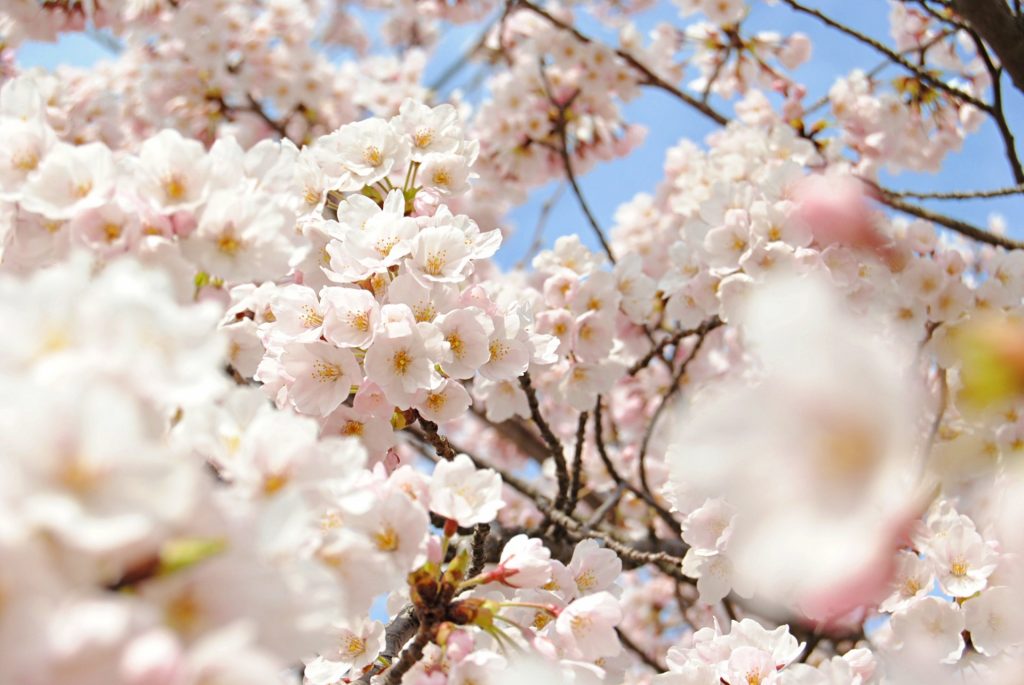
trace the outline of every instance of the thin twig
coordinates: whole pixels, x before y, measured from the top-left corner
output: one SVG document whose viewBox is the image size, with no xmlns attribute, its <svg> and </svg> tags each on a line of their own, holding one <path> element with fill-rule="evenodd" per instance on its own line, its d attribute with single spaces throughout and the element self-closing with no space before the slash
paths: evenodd
<svg viewBox="0 0 1024 685">
<path fill-rule="evenodd" d="M 547 446 L 550 456 L 554 458 L 558 488 L 555 504 L 555 509 L 562 510 L 566 504 L 569 487 L 569 474 L 563 447 L 558 439 L 541 413 L 536 392 L 532 384 L 530 376 L 527 371 L 518 380 L 527 397 L 532 420 L 539 430 Z"/>
<path fill-rule="evenodd" d="M 647 492 L 651 492 L 648 481 L 646 469 L 646 458 L 650 440 L 661 415 L 668 405 L 670 400 L 680 388 L 680 383 L 686 372 L 689 365 L 696 357 L 711 330 L 716 326 L 711 326 L 709 321 L 707 326 L 703 325 L 697 332 L 698 338 L 692 349 L 680 365 L 678 371 L 674 374 L 670 386 L 662 396 L 660 402 L 651 417 L 641 443 L 638 459 L 638 475 L 642 489 Z"/>
<path fill-rule="evenodd" d="M 623 482 L 619 482 L 614 490 L 606 499 L 591 515 L 582 528 L 580 532 L 588 532 L 600 524 L 612 509 L 616 507 L 626 489 L 626 484 Z"/>
<path fill-rule="evenodd" d="M 268 115 L 261 104 L 250 94 L 246 95 L 249 105 L 249 109 L 254 113 L 279 135 L 283 138 L 290 139 L 283 123 L 277 121 Z"/>
<path fill-rule="evenodd" d="M 962 220 L 935 212 L 903 201 L 897 197 L 888 194 L 885 189 L 873 184 L 881 192 L 880 201 L 890 207 L 901 212 L 939 224 L 977 241 L 1013 250 L 1024 249 L 1024 243 L 987 231 Z"/>
<path fill-rule="evenodd" d="M 616 626 L 616 632 L 623 646 L 640 658 L 643 663 L 659 674 L 667 671 L 667 667 L 661 664 L 638 645 L 620 628 Z"/>
<path fill-rule="evenodd" d="M 437 79 L 427 86 L 432 93 L 437 93 L 468 64 L 485 45 L 490 33 L 504 16 L 500 15 L 486 25 L 471 45 L 460 57 L 447 67 Z"/>
<path fill-rule="evenodd" d="M 565 102 L 561 102 L 555 97 L 542 62 L 540 62 L 540 74 L 544 89 L 548 99 L 556 110 L 555 132 L 559 140 L 558 151 L 568 180 L 580 207 L 603 249 L 612 263 L 616 263 L 616 259 L 603 231 L 585 199 L 579 186 L 574 172 L 569 148 L 567 128 L 568 124 L 566 113 L 571 104 L 582 91 L 578 91 Z"/>
<path fill-rule="evenodd" d="M 631 366 L 626 373 L 631 376 L 636 375 L 639 371 L 649 365 L 652 360 L 660 355 L 666 347 L 676 345 L 683 339 L 692 335 L 696 335 L 703 330 L 709 331 L 719 326 L 724 322 L 716 315 L 700 324 L 697 328 L 680 330 L 673 333 L 660 341 L 646 354 Z"/>
<path fill-rule="evenodd" d="M 585 439 L 585 433 L 588 420 L 588 412 L 581 412 L 578 419 L 578 424 L 574 449 L 574 455 L 572 466 L 569 494 L 565 509 L 567 514 L 572 515 L 577 505 L 579 494 L 582 484 L 582 458 Z"/>
<path fill-rule="evenodd" d="M 946 191 L 930 192 L 885 190 L 886 195 L 897 198 L 910 198 L 934 200 L 957 200 L 991 198 L 1020 194 L 1024 194 L 1024 184 L 987 190 L 965 191 Z"/>
<path fill-rule="evenodd" d="M 681 525 L 668 509 L 655 500 L 651 494 L 642 490 L 631 483 L 618 472 L 610 458 L 603 438 L 602 397 L 599 395 L 596 402 L 594 412 L 595 444 L 600 458 L 613 481 L 629 490 L 634 495 L 644 501 L 673 532 L 677 536 L 681 535 Z"/>
<path fill-rule="evenodd" d="M 501 476 L 504 483 L 531 500 L 538 509 L 566 531 L 569 536 L 578 539 L 588 538 L 601 542 L 617 553 L 625 560 L 635 565 L 644 565 L 651 564 L 667 575 L 693 585 L 693 580 L 683 575 L 681 570 L 682 558 L 662 550 L 651 552 L 639 549 L 617 538 L 611 531 L 603 530 L 596 532 L 585 529 L 585 523 L 576 517 L 568 515 L 556 508 L 550 498 L 542 494 L 519 478 L 496 466 L 476 456 L 472 452 L 459 447 L 458 452 L 467 455 L 478 468 L 493 470 Z M 407 432 L 426 445 L 425 437 L 421 431 L 409 428 Z M 421 453 L 430 458 L 439 459 L 424 449 Z M 660 545 L 666 545 L 665 541 L 655 541 Z"/>
<path fill-rule="evenodd" d="M 545 227 L 551 212 L 561 197 L 567 186 L 565 183 L 559 183 L 556 187 L 554 191 L 541 206 L 531 242 L 529 247 L 524 255 L 515 265 L 515 269 L 523 269 L 532 259 L 540 249 L 543 243 L 543 236 Z"/>
</svg>

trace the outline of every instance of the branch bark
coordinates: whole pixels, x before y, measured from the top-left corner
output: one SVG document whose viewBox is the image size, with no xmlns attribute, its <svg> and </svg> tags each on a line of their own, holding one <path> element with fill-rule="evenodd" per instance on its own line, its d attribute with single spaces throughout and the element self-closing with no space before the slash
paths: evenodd
<svg viewBox="0 0 1024 685">
<path fill-rule="evenodd" d="M 1024 22 L 1014 15 L 1004 0 L 952 0 L 952 7 L 967 23 L 971 25 L 994 51 L 1017 89 L 1024 93 Z"/>
</svg>

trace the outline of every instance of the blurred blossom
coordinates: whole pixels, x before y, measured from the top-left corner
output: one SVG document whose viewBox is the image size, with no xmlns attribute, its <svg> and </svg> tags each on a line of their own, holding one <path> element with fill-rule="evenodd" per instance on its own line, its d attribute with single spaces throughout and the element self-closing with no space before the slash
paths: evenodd
<svg viewBox="0 0 1024 685">
<path fill-rule="evenodd" d="M 734 521 L 727 514 L 716 529 L 732 530 L 727 543 L 697 541 L 690 554 L 710 558 L 725 555 L 734 588 L 749 587 L 760 599 L 800 608 L 819 620 L 835 619 L 862 604 L 882 599 L 878 594 L 894 570 L 891 558 L 922 505 L 920 420 L 922 404 L 919 382 L 906 369 L 914 349 L 878 321 L 856 314 L 819 276 L 777 279 L 752 293 L 739 320 L 749 357 L 746 367 L 735 371 L 729 380 L 692 397 L 689 405 L 679 410 L 679 425 L 669 452 L 673 485 L 680 501 L 719 495 L 735 510 Z M 687 530 L 697 530 L 696 511 L 687 518 Z"/>
</svg>

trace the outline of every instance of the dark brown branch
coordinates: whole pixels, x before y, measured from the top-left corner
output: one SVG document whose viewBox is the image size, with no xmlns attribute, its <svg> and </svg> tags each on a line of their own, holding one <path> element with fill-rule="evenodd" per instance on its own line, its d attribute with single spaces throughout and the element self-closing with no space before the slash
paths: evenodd
<svg viewBox="0 0 1024 685">
<path fill-rule="evenodd" d="M 437 424 L 420 416 L 418 421 L 423 428 L 423 433 L 427 442 L 433 447 L 439 456 L 448 461 L 453 460 L 457 454 L 448 441 L 446 437 L 440 435 L 439 428 Z"/>
<path fill-rule="evenodd" d="M 1024 194 L 1024 184 L 987 190 L 967 191 L 945 191 L 929 192 L 884 190 L 886 195 L 897 198 L 911 198 L 933 200 L 958 200 L 979 199 L 999 197 L 1020 194 Z"/>
<path fill-rule="evenodd" d="M 995 122 L 1003 142 L 1006 156 L 1011 168 L 1012 173 L 1017 184 L 1024 184 L 1024 171 L 1017 153 L 1014 137 L 1006 119 L 1003 109 L 1002 88 L 1001 79 L 1002 69 L 996 66 L 990 56 L 981 38 L 974 30 L 970 30 L 969 34 L 974 42 L 979 55 L 984 63 L 992 81 L 992 107 L 990 114 Z"/>
<path fill-rule="evenodd" d="M 429 631 L 422 625 L 413 639 L 402 652 L 399 658 L 386 672 L 385 685 L 400 685 L 403 677 L 422 657 L 424 649 L 430 641 Z"/>
<path fill-rule="evenodd" d="M 710 331 L 719 326 L 723 323 L 717 315 L 702 323 L 697 328 L 681 330 L 675 332 L 660 341 L 646 354 L 631 366 L 627 373 L 631 377 L 650 364 L 651 361 L 662 353 L 666 347 L 676 345 L 683 339 L 692 335 L 696 335 L 702 330 Z"/>
<path fill-rule="evenodd" d="M 575 510 L 578 500 L 579 494 L 582 484 L 582 458 L 585 441 L 585 433 L 588 420 L 588 416 L 587 412 L 581 412 L 579 416 L 575 442 L 570 484 L 570 488 L 565 510 L 568 515 L 572 515 Z"/>
<path fill-rule="evenodd" d="M 558 486 L 554 507 L 560 511 L 565 507 L 569 488 L 569 474 L 563 447 L 558 439 L 541 413 L 536 392 L 532 385 L 530 376 L 527 371 L 518 380 L 527 397 L 532 420 L 539 430 L 546 444 L 550 456 L 554 459 Z"/>
<path fill-rule="evenodd" d="M 618 485 L 626 488 L 633 494 L 648 504 L 662 520 L 677 536 L 681 535 L 681 526 L 669 510 L 663 506 L 649 493 L 642 490 L 631 483 L 618 472 L 608 454 L 603 435 L 602 406 L 602 398 L 599 396 L 595 405 L 594 413 L 595 443 L 600 457 L 609 475 Z"/>
<path fill-rule="evenodd" d="M 925 208 L 905 202 L 897 197 L 890 195 L 885 189 L 875 185 L 881 193 L 880 201 L 890 207 L 901 212 L 936 223 L 951 229 L 965 236 L 981 242 L 1009 249 L 1024 249 L 1024 243 L 987 231 L 964 221 L 934 212 Z"/>
<path fill-rule="evenodd" d="M 1024 93 L 1024 24 L 1019 17 L 1015 17 L 1004 0 L 952 0 L 952 7 L 992 48 L 1017 89 Z"/>
<path fill-rule="evenodd" d="M 477 576 L 483 569 L 486 559 L 485 553 L 488 536 L 490 532 L 490 525 L 486 523 L 480 523 L 475 527 L 472 542 L 472 560 L 471 565 L 467 573 L 467 578 L 471 578 Z"/>
</svg>

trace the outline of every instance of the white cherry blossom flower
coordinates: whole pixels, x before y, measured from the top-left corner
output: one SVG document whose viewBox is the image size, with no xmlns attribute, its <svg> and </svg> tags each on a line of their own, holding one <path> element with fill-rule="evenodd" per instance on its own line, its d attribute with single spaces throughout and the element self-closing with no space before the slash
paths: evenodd
<svg viewBox="0 0 1024 685">
<path fill-rule="evenodd" d="M 503 584 L 518 588 L 535 588 L 543 586 L 551 580 L 551 553 L 541 539 L 528 537 L 524 534 L 518 534 L 510 539 L 503 548 L 494 574 Z"/>
<path fill-rule="evenodd" d="M 943 536 L 931 542 L 928 551 L 929 558 L 933 561 L 940 585 L 945 592 L 955 597 L 968 597 L 984 589 L 988 578 L 996 568 L 997 553 L 984 540 L 971 524 L 956 523 Z"/>
<path fill-rule="evenodd" d="M 1019 588 L 1003 587 L 992 587 L 965 602 L 963 606 L 966 630 L 970 632 L 972 645 L 978 650 L 986 655 L 993 656 L 1024 642 L 1024 617 L 1020 616 Z"/>
<path fill-rule="evenodd" d="M 893 614 L 891 621 L 893 637 L 910 656 L 951 663 L 959 658 L 964 646 L 964 641 L 961 634 L 965 626 L 964 612 L 955 604 L 938 597 L 929 596 L 915 601 L 905 608 Z"/>
<path fill-rule="evenodd" d="M 206 200 L 210 189 L 209 174 L 209 161 L 201 142 L 184 139 L 177 130 L 165 129 L 144 142 L 140 149 L 137 165 L 133 170 L 133 177 L 137 191 L 142 199 L 161 212 L 194 211 Z"/>
<path fill-rule="evenodd" d="M 420 415 L 429 420 L 440 424 L 457 418 L 463 415 L 472 403 L 470 396 L 462 384 L 455 380 L 445 378 L 438 387 L 427 391 L 424 398 L 416 403 Z"/>
<path fill-rule="evenodd" d="M 373 294 L 365 290 L 356 288 L 328 287 L 321 291 L 321 297 L 325 307 L 323 326 L 324 337 L 333 344 L 345 347 L 369 347 L 379 322 L 380 306 Z"/>
<path fill-rule="evenodd" d="M 617 600 L 609 592 L 598 592 L 575 600 L 562 610 L 556 620 L 556 631 L 559 643 L 568 653 L 578 658 L 589 660 L 614 656 L 622 649 L 614 627 L 622 620 L 622 612 Z"/>
<path fill-rule="evenodd" d="M 350 395 L 352 386 L 358 385 L 362 378 L 362 373 L 354 356 L 350 350 L 320 341 L 288 343 L 282 351 L 281 361 L 284 372 L 292 379 L 288 387 L 289 396 L 299 411 L 319 416 L 326 416 L 339 407 Z"/>
<path fill-rule="evenodd" d="M 287 273 L 293 247 L 288 235 L 294 221 L 267 196 L 227 190 L 220 190 L 212 194 L 204 208 L 196 230 L 182 244 L 183 252 L 195 261 L 202 270 L 231 282 L 264 280 L 278 278 Z"/>
<path fill-rule="evenodd" d="M 113 154 L 107 146 L 101 143 L 90 143 L 79 147 L 56 143 L 23 188 L 20 204 L 27 210 L 38 213 L 51 219 L 69 219 L 84 210 L 101 206 L 107 202 L 115 187 L 116 175 Z"/>
<path fill-rule="evenodd" d="M 462 137 L 461 128 L 458 121 L 458 113 L 452 105 L 446 103 L 432 107 L 407 98 L 401 105 L 398 116 L 392 119 L 390 124 L 395 130 L 409 138 L 411 142 L 411 160 L 417 162 L 423 162 L 426 156 L 433 153 L 453 153 L 458 150 Z"/>
<path fill-rule="evenodd" d="M 501 494 L 502 484 L 501 477 L 491 469 L 477 469 L 470 458 L 464 454 L 459 454 L 451 461 L 441 461 L 436 465 L 430 484 L 430 509 L 437 514 L 456 521 L 460 526 L 469 527 L 479 523 L 488 523 L 494 519 L 499 509 L 505 505 Z"/>
<path fill-rule="evenodd" d="M 399 135 L 384 121 L 375 118 L 344 125 L 332 133 L 318 139 L 312 148 L 312 155 L 336 189 L 346 191 L 358 190 L 364 186 L 371 185 L 385 178 L 395 169 L 405 164 L 409 154 L 410 142 Z"/>
<path fill-rule="evenodd" d="M 362 619 L 354 625 L 338 623 L 333 626 L 331 641 L 319 650 L 321 656 L 306 665 L 304 672 L 305 679 L 313 685 L 332 685 L 340 680 L 346 673 L 359 670 L 373 661 L 383 647 L 384 627 L 380 622 Z"/>
</svg>

